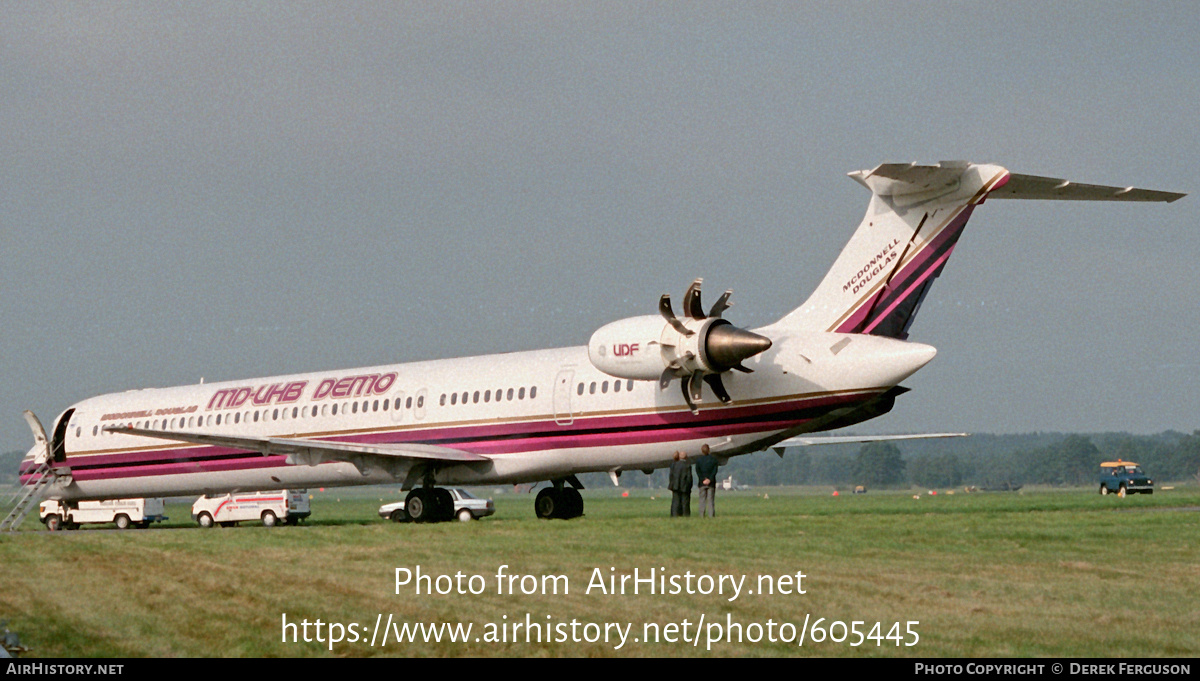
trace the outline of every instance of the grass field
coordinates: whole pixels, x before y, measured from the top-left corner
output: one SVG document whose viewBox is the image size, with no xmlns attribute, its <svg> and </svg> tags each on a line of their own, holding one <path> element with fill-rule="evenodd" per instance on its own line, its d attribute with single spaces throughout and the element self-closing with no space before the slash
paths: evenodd
<svg viewBox="0 0 1200 681">
<path fill-rule="evenodd" d="M 194 528 L 186 504 L 169 505 L 170 522 L 152 530 L 44 532 L 32 517 L 20 532 L 0 538 L 0 615 L 32 650 L 31 656 L 554 656 L 725 655 L 882 656 L 1197 656 L 1200 650 L 1200 491 L 1195 486 L 1124 499 L 1096 495 L 1093 490 L 921 495 L 893 491 L 831 497 L 826 489 L 772 489 L 718 493 L 718 519 L 668 519 L 665 492 L 587 490 L 587 516 L 573 521 L 536 521 L 530 494 L 495 494 L 498 513 L 480 522 L 415 525 L 384 522 L 374 514 L 381 501 L 400 498 L 396 489 L 335 490 L 314 494 L 312 520 L 300 527 Z M 585 591 L 595 567 L 605 576 L 663 568 L 669 574 L 746 576 L 743 593 L 732 602 L 727 594 L 611 595 Z M 483 640 L 487 623 L 524 622 L 527 612 L 534 623 L 576 624 L 575 635 L 596 634 L 585 623 L 632 625 L 621 649 L 615 630 L 608 642 L 539 642 Z M 369 645 L 374 624 L 391 616 L 394 622 L 461 622 L 474 627 L 467 642 Z M 409 585 L 396 594 L 395 568 L 419 566 L 424 574 L 482 574 L 483 594 L 416 596 Z M 814 643 L 809 627 L 804 645 L 767 640 L 768 620 L 776 638 L 789 638 L 781 623 L 790 623 L 793 637 L 806 619 L 856 622 L 865 636 L 876 621 L 884 623 L 874 640 Z M 290 621 L 355 623 L 362 641 L 336 643 L 281 643 L 284 612 Z M 501 564 L 513 575 L 566 575 L 568 594 L 498 595 L 495 574 Z M 805 594 L 758 594 L 759 575 L 793 575 L 803 571 Z M 730 618 L 743 626 L 741 643 L 722 641 L 705 650 L 712 623 L 727 624 Z M 911 622 L 920 639 L 913 647 L 884 638 L 893 622 Z M 690 622 L 686 640 L 666 641 L 667 623 Z M 659 625 L 659 643 L 642 641 L 646 622 Z M 706 623 L 696 646 L 692 642 L 701 615 Z M 751 623 L 759 623 L 762 639 L 753 643 Z M 551 638 L 573 630 L 550 629 Z"/>
</svg>

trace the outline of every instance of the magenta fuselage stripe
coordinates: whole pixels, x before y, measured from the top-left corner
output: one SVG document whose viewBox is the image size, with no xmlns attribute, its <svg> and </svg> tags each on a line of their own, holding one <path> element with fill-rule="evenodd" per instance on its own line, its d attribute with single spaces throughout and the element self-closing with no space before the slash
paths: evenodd
<svg viewBox="0 0 1200 681">
<path fill-rule="evenodd" d="M 926 244 L 901 271 L 891 278 L 892 281 L 903 282 L 914 273 L 927 266 L 929 260 L 936 257 L 937 252 L 947 240 L 958 237 L 973 212 L 973 206 L 965 206 L 955 218 L 950 221 L 933 240 Z M 835 329 L 840 333 L 863 333 L 859 329 L 866 323 L 880 298 L 895 289 L 890 286 L 884 286 L 869 298 L 844 322 Z"/>
<path fill-rule="evenodd" d="M 75 479 L 81 481 L 209 472 L 223 472 L 288 466 L 285 455 L 264 456 L 252 455 L 243 458 L 208 461 L 186 462 L 139 466 L 129 466 L 81 471 L 74 474 Z M 554 437 L 537 439 L 532 450 L 563 449 L 596 446 L 613 446 L 657 443 L 680 440 L 678 430 L 673 429 L 668 431 L 601 433 L 578 436 L 565 435 Z M 748 433 L 777 431 L 798 425 L 804 421 L 786 420 L 780 421 L 747 423 L 738 427 L 716 426 L 687 429 L 690 436 L 696 438 Z M 512 441 L 507 440 L 484 444 L 476 449 L 481 453 L 513 453 Z"/>
<path fill-rule="evenodd" d="M 868 334 L 880 323 L 887 318 L 888 314 L 900 304 L 919 286 L 933 273 L 937 271 L 937 268 L 949 258 L 954 249 L 953 245 L 928 268 L 916 278 L 914 282 L 881 313 L 875 316 L 874 320 L 867 326 L 863 329 L 862 333 Z"/>
<path fill-rule="evenodd" d="M 529 451 L 541 448 L 539 442 L 564 435 L 577 436 L 584 430 L 702 428 L 715 422 L 722 428 L 731 427 L 730 420 L 760 417 L 776 413 L 788 413 L 857 401 L 879 391 L 865 391 L 846 395 L 828 395 L 743 407 L 717 409 L 704 412 L 708 421 L 699 421 L 687 411 L 579 418 L 569 426 L 557 426 L 552 419 L 506 424 L 477 424 L 421 429 L 323 437 L 313 439 L 360 444 L 402 444 L 406 442 L 437 443 L 479 453 L 494 453 L 500 451 Z M 199 457 L 210 459 L 221 456 L 229 457 L 243 454 L 248 450 L 215 446 L 197 446 L 78 457 L 73 463 L 69 455 L 66 464 L 89 468 L 121 465 L 181 463 L 189 464 Z M 489 439 L 496 443 L 486 452 L 477 448 L 488 444 Z M 170 459 L 184 459 L 174 463 Z"/>
<path fill-rule="evenodd" d="M 617 424 L 629 421 L 631 417 L 600 417 L 590 420 L 593 427 L 547 434 L 533 434 L 526 438 L 487 439 L 461 443 L 447 442 L 446 445 L 481 454 L 500 454 L 570 448 L 643 444 L 726 435 L 778 431 L 807 422 L 811 417 L 801 418 L 795 415 L 798 405 L 805 404 L 807 409 L 833 404 L 839 405 L 876 396 L 879 391 L 866 391 L 857 394 L 823 397 L 746 408 L 741 411 L 751 416 L 781 412 L 778 419 L 746 421 L 742 423 L 729 423 L 725 418 L 704 422 L 681 422 L 649 430 L 607 430 L 600 432 L 577 432 L 595 429 L 595 423 L 604 422 Z M 80 481 L 147 476 L 226 471 L 286 466 L 286 456 L 266 456 L 227 448 L 197 447 L 184 450 L 179 449 L 159 450 L 161 456 L 179 459 L 185 455 L 196 460 L 162 462 L 81 469 L 72 473 Z M 238 457 L 221 459 L 199 458 L 214 451 L 246 454 Z M 486 427 L 461 429 L 469 432 L 484 432 Z M 409 431 L 406 435 L 425 435 L 427 431 Z M 387 437 L 386 432 L 361 437 Z M 729 413 L 718 411 L 713 415 L 726 417 Z M 455 429 L 433 429 L 440 431 L 451 431 Z M 533 425 L 554 423 L 545 421 Z M 786 408 L 763 409 L 782 406 Z"/>
</svg>

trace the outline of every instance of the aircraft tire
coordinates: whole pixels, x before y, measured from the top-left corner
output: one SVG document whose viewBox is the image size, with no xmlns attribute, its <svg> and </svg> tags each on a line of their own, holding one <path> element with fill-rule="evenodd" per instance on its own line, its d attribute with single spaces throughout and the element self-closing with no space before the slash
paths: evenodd
<svg viewBox="0 0 1200 681">
<path fill-rule="evenodd" d="M 562 495 L 563 499 L 563 513 L 561 517 L 569 519 L 578 517 L 583 515 L 584 502 L 580 493 L 577 489 L 564 487 Z"/>
<path fill-rule="evenodd" d="M 538 518 L 544 519 L 560 518 L 563 510 L 563 502 L 561 494 L 554 487 L 549 487 L 541 490 L 535 500 L 535 513 Z"/>
<path fill-rule="evenodd" d="M 419 523 L 430 522 L 432 518 L 435 514 L 434 505 L 430 496 L 424 488 L 418 488 L 410 491 L 406 498 L 406 502 L 405 506 L 407 514 L 412 522 Z"/>
<path fill-rule="evenodd" d="M 444 488 L 435 488 L 434 493 L 438 514 L 435 521 L 439 522 L 452 520 L 454 517 L 454 503 L 453 498 L 449 490 Z"/>
</svg>

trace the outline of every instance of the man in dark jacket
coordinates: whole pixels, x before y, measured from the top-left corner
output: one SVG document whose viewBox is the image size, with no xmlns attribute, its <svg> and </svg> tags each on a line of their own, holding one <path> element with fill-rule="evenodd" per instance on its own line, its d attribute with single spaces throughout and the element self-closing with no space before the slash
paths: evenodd
<svg viewBox="0 0 1200 681">
<path fill-rule="evenodd" d="M 699 482 L 699 500 L 703 517 L 715 517 L 715 493 L 717 481 L 718 464 L 716 458 L 710 454 L 710 447 L 705 443 L 701 448 L 701 456 L 696 459 L 696 475 Z"/>
<path fill-rule="evenodd" d="M 669 482 L 668 488 L 672 491 L 671 517 L 690 516 L 690 495 L 693 482 L 691 466 L 683 452 L 677 451 L 670 469 Z"/>
</svg>

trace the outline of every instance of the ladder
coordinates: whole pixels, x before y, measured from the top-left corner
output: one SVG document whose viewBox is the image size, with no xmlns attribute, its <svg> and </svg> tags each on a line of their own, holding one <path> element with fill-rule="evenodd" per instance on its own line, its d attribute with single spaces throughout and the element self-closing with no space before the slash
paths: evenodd
<svg viewBox="0 0 1200 681">
<path fill-rule="evenodd" d="M 36 507 L 46 489 L 57 477 L 49 460 L 43 460 L 31 473 L 29 478 L 9 499 L 5 506 L 15 503 L 9 513 L 0 523 L 0 532 L 15 531 L 17 527 L 34 507 Z"/>
</svg>

